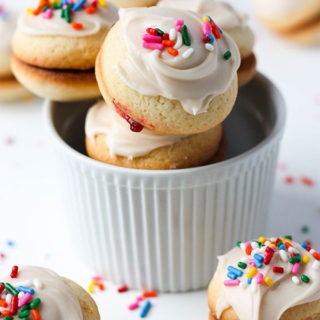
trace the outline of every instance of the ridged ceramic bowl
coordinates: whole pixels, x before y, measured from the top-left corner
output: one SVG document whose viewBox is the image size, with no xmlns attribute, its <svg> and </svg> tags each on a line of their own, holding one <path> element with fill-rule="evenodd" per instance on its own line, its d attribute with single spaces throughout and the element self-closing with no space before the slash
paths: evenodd
<svg viewBox="0 0 320 320">
<path fill-rule="evenodd" d="M 86 157 L 84 149 L 84 121 L 87 110 L 95 102 L 89 101 L 81 103 L 61 103 L 46 101 L 45 112 L 46 126 L 60 164 L 62 191 L 65 201 L 66 214 L 76 250 L 86 263 L 95 271 L 100 273 L 113 282 L 137 289 L 152 289 L 164 292 L 180 292 L 199 289 L 207 286 L 215 268 L 218 255 L 233 247 L 236 241 L 253 238 L 263 234 L 275 175 L 279 146 L 285 123 L 285 106 L 281 95 L 272 83 L 261 74 L 257 74 L 249 84 L 241 88 L 234 109 L 224 124 L 228 143 L 226 160 L 218 163 L 195 168 L 165 171 L 157 171 L 130 169 L 105 164 Z"/>
</svg>

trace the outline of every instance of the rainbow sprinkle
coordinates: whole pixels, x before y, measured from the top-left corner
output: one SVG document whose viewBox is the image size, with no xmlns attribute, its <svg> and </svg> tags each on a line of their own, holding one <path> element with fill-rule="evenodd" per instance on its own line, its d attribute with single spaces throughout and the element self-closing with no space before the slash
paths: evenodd
<svg viewBox="0 0 320 320">
<path fill-rule="evenodd" d="M 50 19 L 56 14 L 59 9 L 61 18 L 71 25 L 72 28 L 76 30 L 82 30 L 84 25 L 80 23 L 73 20 L 75 16 L 76 12 L 81 11 L 81 10 L 86 12 L 86 14 L 93 14 L 97 12 L 98 6 L 104 7 L 108 4 L 103 0 L 90 0 L 92 1 L 84 0 L 48 0 L 39 0 L 38 7 L 34 9 L 30 8 L 27 9 L 27 12 L 36 16 L 40 16 L 44 19 Z"/>
<path fill-rule="evenodd" d="M 316 270 L 320 270 L 320 253 L 313 249 L 309 243 L 305 242 L 298 244 L 293 242 L 291 236 L 286 236 L 282 238 L 267 238 L 263 237 L 251 242 L 244 242 L 238 241 L 237 246 L 243 251 L 244 255 L 238 262 L 236 266 L 231 265 L 227 267 L 227 279 L 224 280 L 224 285 L 228 287 L 238 286 L 245 289 L 249 284 L 254 292 L 258 285 L 270 287 L 273 285 L 276 275 L 283 274 L 288 274 L 294 284 L 298 285 L 302 282 L 308 285 L 312 280 L 308 275 L 303 273 L 303 267 L 307 264 L 312 263 L 311 267 Z M 265 269 L 272 263 L 271 271 Z"/>
<path fill-rule="evenodd" d="M 147 49 L 163 51 L 165 50 L 174 57 L 179 56 L 181 47 L 185 46 L 189 47 L 182 55 L 183 59 L 188 59 L 194 53 L 194 49 L 192 46 L 192 40 L 189 33 L 188 28 L 183 19 L 179 19 L 175 21 L 174 26 L 167 32 L 158 28 L 146 28 L 146 34 L 142 34 L 142 47 Z M 222 38 L 223 31 L 219 28 L 210 16 L 205 16 L 202 20 L 202 24 L 201 28 L 203 37 L 202 38 L 205 49 L 210 52 L 214 51 L 214 41 Z M 224 55 L 225 60 L 229 60 L 231 57 L 231 52 L 227 51 Z"/>
<path fill-rule="evenodd" d="M 19 319 L 26 319 L 41 320 L 41 316 L 39 312 L 38 307 L 41 303 L 40 297 L 35 298 L 33 297 L 36 291 L 33 287 L 37 288 L 41 287 L 41 284 L 37 278 L 35 281 L 26 281 L 22 283 L 14 285 L 8 282 L 0 282 L 0 292 L 1 296 L 0 301 L 0 319 L 10 320 Z M 19 270 L 18 266 L 13 266 L 11 271 L 10 278 L 19 278 Z"/>
</svg>

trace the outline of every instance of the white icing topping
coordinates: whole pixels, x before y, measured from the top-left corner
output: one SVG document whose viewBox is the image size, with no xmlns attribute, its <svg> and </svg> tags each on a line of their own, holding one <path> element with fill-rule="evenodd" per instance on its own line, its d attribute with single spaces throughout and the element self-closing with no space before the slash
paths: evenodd
<svg viewBox="0 0 320 320">
<path fill-rule="evenodd" d="M 244 271 L 244 276 L 237 278 L 245 285 L 235 286 L 227 286 L 223 285 L 221 293 L 216 306 L 217 316 L 219 317 L 225 309 L 231 306 L 240 319 L 253 320 L 261 320 L 280 319 L 281 315 L 288 309 L 294 306 L 320 299 L 320 268 L 315 265 L 315 260 L 312 255 L 299 244 L 295 242 L 291 242 L 294 249 L 286 250 L 280 254 L 280 250 L 277 250 L 274 254 L 269 265 L 263 264 L 262 268 L 258 268 L 258 272 L 273 280 L 273 286 L 268 286 L 265 284 L 257 284 L 257 276 L 254 276 L 252 285 L 246 285 L 247 279 L 247 273 L 250 269 L 250 265 L 244 270 L 240 269 L 237 265 L 246 255 L 243 248 L 236 247 L 224 255 L 219 257 L 218 270 L 222 276 L 222 281 L 229 279 L 227 276 L 229 266 L 233 266 L 240 270 Z M 294 275 L 292 271 L 293 264 L 288 261 L 290 255 L 290 251 L 294 251 L 302 256 L 306 255 L 311 260 L 307 263 L 301 262 L 298 274 Z M 296 278 L 300 278 L 302 274 L 307 275 L 310 279 L 310 283 L 305 283 L 300 280 L 299 284 L 295 284 Z M 284 268 L 284 273 L 277 273 L 272 270 L 275 265 Z M 256 253 L 264 256 L 265 246 L 260 249 L 256 249 Z"/>
<path fill-rule="evenodd" d="M 41 14 L 35 15 L 25 12 L 21 14 L 18 20 L 18 29 L 22 32 L 31 35 L 58 35 L 72 37 L 81 37 L 95 34 L 99 32 L 102 27 L 111 27 L 118 19 L 118 8 L 109 2 L 106 7 L 98 6 L 96 12 L 92 14 L 88 14 L 83 10 L 76 11 L 72 16 L 72 21 L 83 24 L 83 30 L 75 30 L 65 19 L 61 18 L 61 10 L 54 10 L 52 18 L 49 19 L 43 18 Z"/>
<path fill-rule="evenodd" d="M 14 286 L 17 284 L 28 284 L 33 283 L 32 288 L 36 289 L 33 297 L 34 300 L 37 296 L 41 299 L 41 303 L 38 308 L 40 314 L 42 319 L 59 320 L 64 319 L 73 320 L 79 320 L 83 319 L 83 316 L 79 302 L 75 294 L 71 290 L 55 272 L 45 268 L 33 266 L 24 266 L 19 270 L 17 279 L 8 277 L 2 280 L 2 282 L 7 282 Z M 33 284 L 39 282 L 41 286 Z"/>
<path fill-rule="evenodd" d="M 240 63 L 240 58 L 237 46 L 225 32 L 220 39 L 214 39 L 214 51 L 207 50 L 203 42 L 202 23 L 200 18 L 195 13 L 174 9 L 169 10 L 161 7 L 152 7 L 149 8 L 119 9 L 121 24 L 121 35 L 127 47 L 128 53 L 128 58 L 117 66 L 118 75 L 133 89 L 143 94 L 155 96 L 161 96 L 180 101 L 185 111 L 191 114 L 198 114 L 207 110 L 210 101 L 216 96 L 225 92 L 233 80 Z M 163 51 L 146 49 L 142 47 L 142 36 L 148 27 L 157 28 L 169 33 L 175 26 L 176 20 L 183 19 L 188 31 L 191 41 L 191 46 L 183 45 L 177 45 L 178 39 L 175 46 L 179 51 L 179 55 L 174 57 L 164 49 Z M 230 51 L 232 55 L 231 59 L 225 60 L 223 56 L 226 51 Z M 191 47 L 194 52 L 187 58 L 183 57 Z"/>
<path fill-rule="evenodd" d="M 94 143 L 95 135 L 102 134 L 106 136 L 106 141 L 111 156 L 119 155 L 127 157 L 131 159 L 135 157 L 142 156 L 157 148 L 173 144 L 186 136 L 184 135 L 168 135 L 158 134 L 143 128 L 142 132 L 132 132 L 129 128 L 129 123 L 116 113 L 116 111 L 102 101 L 90 108 L 87 114 L 85 126 L 85 132 L 87 137 Z"/>
</svg>

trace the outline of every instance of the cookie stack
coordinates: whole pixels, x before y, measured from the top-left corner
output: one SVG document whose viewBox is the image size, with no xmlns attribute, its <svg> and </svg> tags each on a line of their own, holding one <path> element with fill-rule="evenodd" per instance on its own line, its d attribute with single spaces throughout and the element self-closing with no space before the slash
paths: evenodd
<svg viewBox="0 0 320 320">
<path fill-rule="evenodd" d="M 95 79 L 94 69 L 96 56 L 104 39 L 110 28 L 118 18 L 118 8 L 111 4 L 107 5 L 105 1 L 70 1 L 65 5 L 66 1 L 58 1 L 40 0 L 37 7 L 28 9 L 18 18 L 18 25 L 13 40 L 13 51 L 12 68 L 17 79 L 32 92 L 38 96 L 56 101 L 79 101 L 87 99 L 100 97 L 100 92 Z"/>
<path fill-rule="evenodd" d="M 113 3 L 119 7 L 125 8 L 130 7 L 144 7 L 156 5 L 156 3 L 159 1 L 157 0 L 112 0 L 112 4 Z"/>
<path fill-rule="evenodd" d="M 253 10 L 256 15 L 263 24 L 284 38 L 295 43 L 298 43 L 306 45 L 319 45 L 320 41 L 320 2 L 315 0 L 314 1 L 296 0 L 297 1 L 285 0 L 281 1 L 273 0 L 266 1 L 260 0 L 255 0 L 253 3 Z"/>
<path fill-rule="evenodd" d="M 119 9 L 120 19 L 110 31 L 103 44 L 96 61 L 96 77 L 104 100 L 89 110 L 86 121 L 86 144 L 88 155 L 93 158 L 110 164 L 139 169 L 176 169 L 200 166 L 216 161 L 224 146 L 223 130 L 222 123 L 232 110 L 238 91 L 237 73 L 240 63 L 240 57 L 237 45 L 227 34 L 223 32 L 210 16 L 206 16 L 202 19 L 195 13 L 188 11 L 158 7 Z"/>
</svg>

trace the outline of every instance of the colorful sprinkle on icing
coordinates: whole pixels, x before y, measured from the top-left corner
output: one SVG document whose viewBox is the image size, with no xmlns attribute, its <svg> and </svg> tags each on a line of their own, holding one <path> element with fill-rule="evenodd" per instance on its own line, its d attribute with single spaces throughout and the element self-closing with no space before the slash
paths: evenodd
<svg viewBox="0 0 320 320">
<path fill-rule="evenodd" d="M 257 284 L 258 285 L 271 287 L 276 280 L 277 275 L 281 274 L 288 275 L 294 284 L 299 285 L 300 283 L 309 284 L 312 280 L 309 275 L 304 273 L 303 266 L 312 262 L 312 269 L 320 271 L 320 253 L 315 250 L 306 242 L 299 243 L 294 243 L 291 236 L 286 236 L 282 238 L 270 238 L 260 237 L 257 241 L 245 243 L 238 241 L 236 245 L 243 251 L 243 257 L 238 261 L 236 266 L 229 265 L 227 268 L 227 279 L 224 280 L 224 285 L 230 287 L 235 286 L 239 286 L 245 289 L 249 284 L 255 292 Z M 269 268 L 267 268 L 269 264 L 273 265 Z"/>
<path fill-rule="evenodd" d="M 182 19 L 178 19 L 172 28 L 166 32 L 158 28 L 154 28 L 150 27 L 146 28 L 146 34 L 142 34 L 142 47 L 146 48 L 146 49 L 163 51 L 165 48 L 168 53 L 174 57 L 178 56 L 180 53 L 180 49 L 184 46 L 191 47 L 182 53 L 182 58 L 187 59 L 193 54 L 194 50 L 192 46 L 192 40 L 188 31 L 188 27 Z M 214 22 L 211 17 L 207 16 L 202 19 L 201 29 L 203 37 L 202 40 L 204 44 L 204 48 L 210 52 L 214 51 L 214 41 L 222 37 L 222 31 Z M 227 51 L 224 55 L 224 59 L 229 60 L 231 57 L 231 52 Z"/>
<path fill-rule="evenodd" d="M 35 286 L 33 281 L 29 280 L 23 285 L 13 285 L 8 282 L 3 283 L 2 281 L 0 284 L 0 292 L 1 296 L 0 303 L 1 310 L 0 315 L 0 319 L 10 320 L 19 319 L 27 319 L 31 315 L 33 320 L 41 320 L 41 316 L 38 309 L 37 309 L 41 303 L 40 297 L 34 298 L 35 290 L 32 286 Z M 19 278 L 19 270 L 18 266 L 13 266 L 11 271 L 10 278 Z"/>
<path fill-rule="evenodd" d="M 106 1 L 100 0 L 67 0 L 69 1 L 63 0 L 39 0 L 38 7 L 34 9 L 30 8 L 27 9 L 27 12 L 36 16 L 40 15 L 44 19 L 51 19 L 55 14 L 59 14 L 57 11 L 60 10 L 60 16 L 63 19 L 68 23 L 71 24 L 72 28 L 76 30 L 82 30 L 84 26 L 80 23 L 75 21 L 76 19 L 76 12 L 83 10 L 88 14 L 93 14 L 97 12 L 98 6 L 104 7 L 107 5 Z"/>
</svg>

